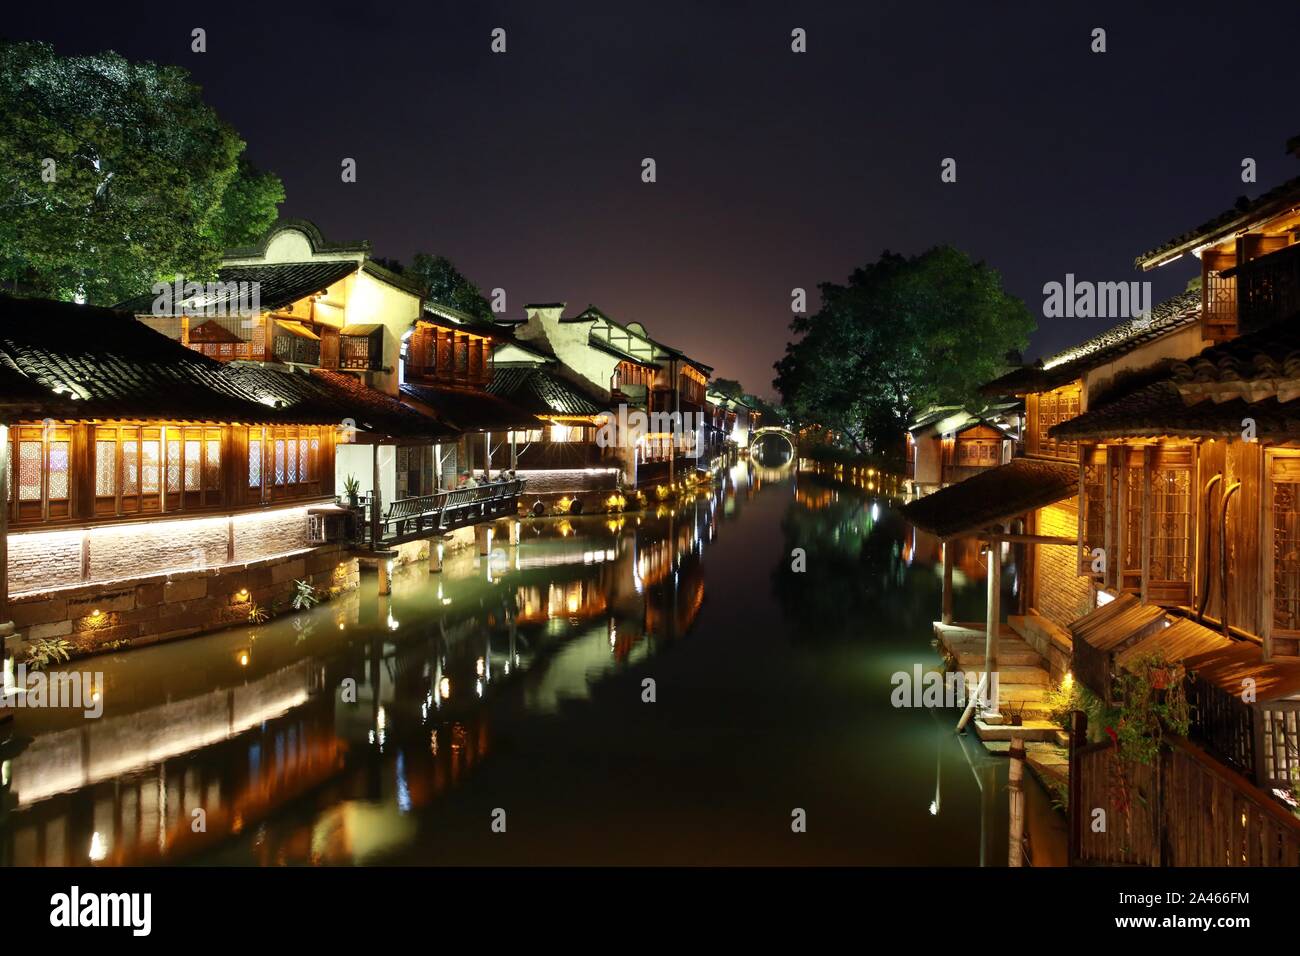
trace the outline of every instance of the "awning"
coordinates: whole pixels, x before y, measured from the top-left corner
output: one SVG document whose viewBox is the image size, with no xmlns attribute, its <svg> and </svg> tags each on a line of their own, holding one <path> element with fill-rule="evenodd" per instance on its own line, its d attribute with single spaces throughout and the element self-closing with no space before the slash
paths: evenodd
<svg viewBox="0 0 1300 956">
<path fill-rule="evenodd" d="M 915 526 L 943 538 L 960 537 L 978 532 L 992 525 L 1004 522 L 1030 511 L 1053 504 L 1078 494 L 1078 466 L 1036 459 L 1018 458 L 1008 463 L 992 468 L 905 505 L 900 512 Z"/>
<path fill-rule="evenodd" d="M 420 406 L 439 421 L 459 431 L 468 432 L 501 431 L 522 428 L 539 428 L 543 424 L 537 416 L 506 399 L 483 390 L 422 385 L 404 383 L 401 388 L 403 398 Z"/>
<path fill-rule="evenodd" d="M 277 328 L 289 334 L 313 341 L 319 341 L 319 336 L 314 333 L 300 323 L 280 320 L 276 320 L 275 324 Z"/>
<path fill-rule="evenodd" d="M 1184 662 L 1187 669 L 1227 693 L 1238 697 L 1247 685 L 1242 682 L 1248 679 L 1253 680 L 1256 699 L 1260 703 L 1291 698 L 1300 695 L 1300 659 L 1283 659 L 1263 660 L 1263 648 L 1253 643 L 1242 641 L 1230 641 L 1220 649 L 1188 658 Z"/>
<path fill-rule="evenodd" d="M 1183 662 L 1189 657 L 1210 652 L 1219 652 L 1235 643 L 1220 634 L 1189 619 L 1174 616 L 1158 605 L 1145 604 L 1133 593 L 1125 593 L 1069 624 L 1073 646 L 1072 659 L 1074 675 L 1077 680 L 1105 700 L 1112 701 L 1115 679 L 1122 670 L 1133 670 L 1138 662 L 1148 657 L 1155 657 L 1171 663 Z"/>
</svg>

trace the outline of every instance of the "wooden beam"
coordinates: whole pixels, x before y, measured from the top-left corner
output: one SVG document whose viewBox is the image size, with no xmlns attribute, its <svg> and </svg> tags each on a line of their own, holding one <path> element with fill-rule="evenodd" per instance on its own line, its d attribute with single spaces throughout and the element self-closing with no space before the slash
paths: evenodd
<svg viewBox="0 0 1300 956">
<path fill-rule="evenodd" d="M 1034 534 L 990 533 L 982 533 L 977 535 L 978 539 L 982 541 L 1002 543 L 1000 542 L 1070 546 L 1075 547 L 1077 543 L 1076 538 L 1070 537 Z"/>
</svg>

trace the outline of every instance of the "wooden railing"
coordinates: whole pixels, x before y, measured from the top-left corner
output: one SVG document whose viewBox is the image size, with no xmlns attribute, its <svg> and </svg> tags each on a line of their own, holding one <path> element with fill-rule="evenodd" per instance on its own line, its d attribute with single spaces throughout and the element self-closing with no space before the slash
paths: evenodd
<svg viewBox="0 0 1300 956">
<path fill-rule="evenodd" d="M 1072 863 L 1087 865 L 1203 866 L 1300 866 L 1300 820 L 1277 800 L 1191 742 L 1171 737 L 1151 765 L 1117 761 L 1114 745 L 1108 742 L 1071 748 Z"/>
<path fill-rule="evenodd" d="M 1240 332 L 1247 332 L 1300 314 L 1300 244 L 1294 244 L 1283 249 L 1246 262 L 1235 269 Z"/>
<path fill-rule="evenodd" d="M 524 479 L 513 479 L 395 500 L 384 509 L 376 520 L 371 499 L 362 498 L 360 502 L 365 517 L 357 544 L 371 548 L 385 547 L 420 537 L 443 533 L 513 513 L 526 484 Z"/>
</svg>

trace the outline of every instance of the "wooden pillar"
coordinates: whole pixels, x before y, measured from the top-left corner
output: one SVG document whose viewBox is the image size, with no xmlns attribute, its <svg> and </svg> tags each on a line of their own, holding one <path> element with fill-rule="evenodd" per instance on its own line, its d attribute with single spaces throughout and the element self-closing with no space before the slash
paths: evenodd
<svg viewBox="0 0 1300 956">
<path fill-rule="evenodd" d="M 484 475 L 485 481 L 491 481 L 491 454 L 490 431 L 484 431 Z"/>
<path fill-rule="evenodd" d="M 372 443 L 372 484 L 371 507 L 371 547 L 378 547 L 381 535 L 381 501 L 379 451 L 379 443 Z"/>
<path fill-rule="evenodd" d="M 11 642 L 15 629 L 8 612 L 8 569 L 9 475 L 9 463 L 10 445 L 8 425 L 0 425 L 0 695 L 4 692 L 5 676 L 11 655 Z"/>
<path fill-rule="evenodd" d="M 953 621 L 953 588 L 954 542 L 946 539 L 942 544 L 943 577 L 942 590 L 942 605 L 941 622 L 946 625 L 951 625 Z"/>
<path fill-rule="evenodd" d="M 1025 796 L 1023 786 L 1023 779 L 1025 760 L 1025 745 L 1021 738 L 1017 737 L 1012 739 L 1009 752 L 1010 759 L 1008 789 L 1009 795 L 1009 816 L 1008 867 L 1022 867 L 1024 859 L 1023 846 L 1025 819 Z"/>
<path fill-rule="evenodd" d="M 486 522 L 475 525 L 475 536 L 479 556 L 485 556 L 489 554 L 491 549 L 492 528 L 489 523 Z"/>
<path fill-rule="evenodd" d="M 1073 866 L 1080 857 L 1084 820 L 1089 811 L 1082 806 L 1083 787 L 1078 752 L 1087 742 L 1087 714 L 1083 711 L 1072 711 L 1071 718 L 1068 785 L 1069 789 L 1069 844 L 1068 863 Z"/>
<path fill-rule="evenodd" d="M 382 596 L 391 594 L 391 559 L 380 558 L 377 563 L 378 579 L 378 594 Z"/>
<path fill-rule="evenodd" d="M 988 543 L 987 566 L 988 597 L 987 602 L 985 671 L 988 676 L 986 714 L 998 715 L 998 641 L 1000 626 L 1001 556 L 1001 542 L 994 540 Z"/>
<path fill-rule="evenodd" d="M 443 569 L 444 549 L 445 551 L 444 539 L 440 536 L 431 540 L 430 544 L 429 567 L 429 573 L 441 573 Z"/>
</svg>

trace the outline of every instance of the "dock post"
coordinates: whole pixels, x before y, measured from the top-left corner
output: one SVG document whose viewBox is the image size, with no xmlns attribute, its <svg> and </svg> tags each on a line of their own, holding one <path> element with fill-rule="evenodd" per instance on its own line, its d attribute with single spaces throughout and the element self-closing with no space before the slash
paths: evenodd
<svg viewBox="0 0 1300 956">
<path fill-rule="evenodd" d="M 1087 713 L 1081 710 L 1071 712 L 1071 722 L 1069 760 L 1069 807 L 1069 865 L 1073 866 L 1080 857 L 1083 832 L 1083 824 L 1086 811 L 1081 805 L 1083 788 L 1078 757 L 1078 752 L 1087 742 Z"/>
<path fill-rule="evenodd" d="M 491 525 L 487 523 L 482 523 L 475 526 L 475 537 L 479 556 L 485 556 L 489 554 L 491 550 L 492 530 Z"/>
<path fill-rule="evenodd" d="M 430 541 L 429 569 L 429 573 L 441 573 L 443 569 L 444 547 L 444 542 L 440 535 Z"/>
<path fill-rule="evenodd" d="M 1013 867 L 1022 867 L 1024 858 L 1023 846 L 1025 819 L 1025 798 L 1023 784 L 1025 753 L 1025 744 L 1021 738 L 1016 737 L 1011 740 L 1009 753 L 1010 759 L 1008 787 L 1009 795 L 1009 827 L 1008 866 Z"/>
<path fill-rule="evenodd" d="M 942 544 L 943 577 L 942 590 L 942 605 L 941 622 L 945 625 L 953 625 L 953 541 L 945 540 Z"/>
<path fill-rule="evenodd" d="M 995 538 L 988 543 L 987 566 L 988 593 L 986 623 L 986 648 L 984 669 L 988 677 L 988 686 L 986 714 L 995 716 L 999 714 L 998 683 L 998 643 L 1000 626 L 1001 562 L 1001 542 Z"/>
<path fill-rule="evenodd" d="M 377 561 L 378 579 L 378 594 L 382 596 L 391 594 L 391 559 L 381 558 Z"/>
</svg>

